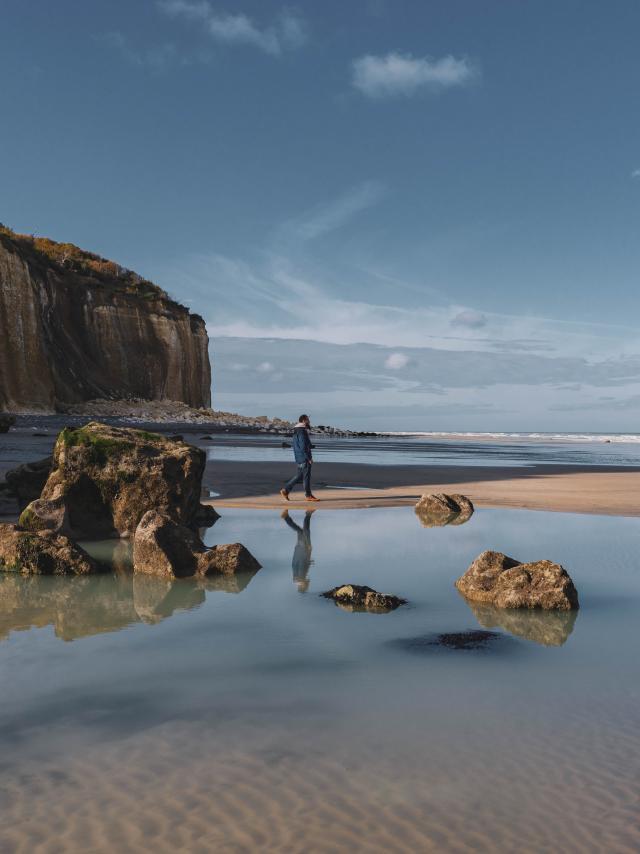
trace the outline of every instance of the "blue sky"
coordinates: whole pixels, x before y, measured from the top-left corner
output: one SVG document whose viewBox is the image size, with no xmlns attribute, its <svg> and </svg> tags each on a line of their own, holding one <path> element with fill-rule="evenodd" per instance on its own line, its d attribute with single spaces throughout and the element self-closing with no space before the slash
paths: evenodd
<svg viewBox="0 0 640 854">
<path fill-rule="evenodd" d="M 640 4 L 633 2 L 520 2 L 364 0 L 296 3 L 190 0 L 0 0 L 0 72 L 4 81 L 0 142 L 0 220 L 15 228 L 78 243 L 149 276 L 206 318 L 212 337 L 215 405 L 220 408 L 285 416 L 309 409 L 318 422 L 409 430 L 637 430 L 640 411 L 640 344 L 638 334 L 640 175 Z"/>
</svg>

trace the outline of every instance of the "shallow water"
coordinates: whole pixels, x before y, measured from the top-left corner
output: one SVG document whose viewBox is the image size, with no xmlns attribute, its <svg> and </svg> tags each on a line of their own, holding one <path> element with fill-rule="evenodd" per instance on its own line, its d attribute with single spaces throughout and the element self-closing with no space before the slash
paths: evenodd
<svg viewBox="0 0 640 854">
<path fill-rule="evenodd" d="M 264 565 L 258 573 L 223 583 L 132 578 L 123 542 L 92 546 L 115 563 L 115 574 L 84 579 L 0 578 L 0 772 L 0 851 L 417 851 L 636 851 L 640 847 L 638 703 L 640 699 L 637 622 L 640 599 L 640 520 L 509 510 L 479 510 L 465 526 L 424 529 L 410 508 L 315 512 L 304 529 L 304 513 L 290 513 L 300 532 L 273 511 L 228 511 L 207 534 L 209 544 L 242 540 Z M 564 564 L 577 585 L 582 606 L 577 616 L 470 609 L 452 584 L 479 552 L 490 546 L 525 561 L 546 556 Z M 361 583 L 408 598 L 410 605 L 386 615 L 346 612 L 317 594 L 344 582 Z M 438 634 L 481 630 L 493 633 L 480 648 L 452 649 L 436 645 Z"/>
</svg>

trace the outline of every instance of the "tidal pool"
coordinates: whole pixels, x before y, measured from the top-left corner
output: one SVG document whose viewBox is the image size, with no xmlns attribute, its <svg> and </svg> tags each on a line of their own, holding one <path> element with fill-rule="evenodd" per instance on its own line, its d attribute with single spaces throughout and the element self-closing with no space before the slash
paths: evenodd
<svg viewBox="0 0 640 854">
<path fill-rule="evenodd" d="M 20 852 L 469 851 L 637 851 L 640 847 L 638 816 L 640 671 L 637 632 L 640 597 L 640 520 L 513 510 L 479 510 L 465 525 L 423 529 L 411 508 L 315 512 L 227 511 L 206 536 L 208 544 L 242 541 L 264 565 L 254 576 L 202 582 L 132 577 L 126 543 L 92 544 L 92 551 L 113 563 L 114 573 L 85 579 L 0 577 L 0 852 Z M 523 561 L 547 557 L 564 564 L 579 590 L 581 608 L 577 615 L 507 612 L 465 603 L 452 583 L 485 548 L 499 549 Z M 388 614 L 349 613 L 318 594 L 347 581 L 408 598 L 410 604 Z"/>
</svg>

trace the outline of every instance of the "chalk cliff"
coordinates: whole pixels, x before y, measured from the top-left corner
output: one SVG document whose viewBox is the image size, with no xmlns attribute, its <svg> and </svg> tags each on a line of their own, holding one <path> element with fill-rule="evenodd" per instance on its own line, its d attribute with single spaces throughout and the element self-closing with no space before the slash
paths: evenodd
<svg viewBox="0 0 640 854">
<path fill-rule="evenodd" d="M 0 410 L 15 411 L 33 410 L 52 411 L 58 406 L 99 398 L 137 398 L 181 401 L 197 408 L 211 405 L 211 372 L 208 354 L 208 337 L 203 319 L 172 300 L 158 287 L 110 261 L 67 244 L 17 234 L 0 225 Z"/>
</svg>

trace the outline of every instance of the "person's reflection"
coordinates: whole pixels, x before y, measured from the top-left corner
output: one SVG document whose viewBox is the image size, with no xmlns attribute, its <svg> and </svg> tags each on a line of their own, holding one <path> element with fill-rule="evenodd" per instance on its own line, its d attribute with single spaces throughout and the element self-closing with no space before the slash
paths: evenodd
<svg viewBox="0 0 640 854">
<path fill-rule="evenodd" d="M 314 510 L 306 511 L 302 528 L 291 519 L 287 510 L 282 510 L 281 517 L 285 522 L 297 534 L 297 541 L 293 552 L 292 565 L 293 580 L 300 592 L 306 592 L 310 582 L 308 577 L 309 569 L 312 563 L 312 547 L 310 533 L 310 521 Z"/>
</svg>

